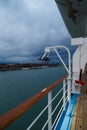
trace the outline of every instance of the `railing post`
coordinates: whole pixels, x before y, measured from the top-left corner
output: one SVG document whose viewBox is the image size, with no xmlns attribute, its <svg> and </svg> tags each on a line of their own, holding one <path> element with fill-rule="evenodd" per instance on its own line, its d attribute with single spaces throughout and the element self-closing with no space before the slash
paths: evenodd
<svg viewBox="0 0 87 130">
<path fill-rule="evenodd" d="M 69 106 L 69 110 L 71 114 L 71 78 L 68 77 L 68 96 Z"/>
<path fill-rule="evenodd" d="M 64 112 L 65 110 L 65 80 L 63 80 L 63 102 Z"/>
<path fill-rule="evenodd" d="M 52 126 L 52 115 L 51 117 L 52 111 L 52 102 L 51 104 L 52 96 L 52 92 L 51 90 L 48 94 L 48 105 L 49 103 L 48 110 L 48 121 L 49 119 L 48 124 L 48 130 L 51 130 Z"/>
</svg>

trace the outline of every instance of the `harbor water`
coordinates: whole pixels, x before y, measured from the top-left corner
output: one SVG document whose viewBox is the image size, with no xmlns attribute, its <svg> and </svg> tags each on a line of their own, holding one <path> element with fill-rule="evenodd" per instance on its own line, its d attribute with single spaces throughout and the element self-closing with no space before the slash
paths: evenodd
<svg viewBox="0 0 87 130">
<path fill-rule="evenodd" d="M 0 74 L 0 115 L 1 115 L 10 109 L 14 107 L 23 101 L 32 96 L 36 93 L 40 92 L 43 89 L 48 86 L 52 83 L 59 79 L 61 77 L 65 75 L 66 73 L 65 69 L 62 67 L 57 67 L 53 68 L 46 68 L 40 69 L 24 70 L 6 71 L 1 71 Z M 36 104 L 25 113 L 18 119 L 7 128 L 5 129 L 8 130 L 24 130 L 28 127 L 30 123 L 35 117 L 42 109 L 47 103 L 47 97 L 44 97 L 41 101 Z M 37 124 L 39 125 L 35 124 L 34 128 L 31 129 L 34 130 L 40 130 L 41 125 L 44 121 L 47 115 L 46 113 L 45 116 L 43 115 L 40 120 L 42 122 Z M 58 89 L 57 87 L 56 89 Z"/>
</svg>

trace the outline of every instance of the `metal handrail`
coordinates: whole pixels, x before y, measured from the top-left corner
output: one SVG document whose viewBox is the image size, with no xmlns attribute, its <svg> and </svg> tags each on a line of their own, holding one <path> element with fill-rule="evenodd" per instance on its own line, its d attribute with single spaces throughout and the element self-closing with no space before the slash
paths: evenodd
<svg viewBox="0 0 87 130">
<path fill-rule="evenodd" d="M 0 130 L 3 130 L 5 128 L 14 121 L 25 112 L 29 109 L 43 97 L 50 92 L 65 79 L 67 78 L 67 75 L 65 75 L 65 76 L 55 82 L 46 88 L 44 89 L 40 92 L 36 94 L 30 98 L 26 100 L 14 108 L 10 110 L 1 116 L 0 117 Z"/>
<path fill-rule="evenodd" d="M 66 87 L 68 84 L 67 83 L 65 84 L 64 85 L 58 92 L 49 102 L 48 104 L 41 112 L 34 120 L 29 126 L 27 129 L 28 130 L 30 130 L 37 121 L 46 110 L 47 109 L 48 109 L 51 104 L 51 108 L 52 106 L 52 104 L 53 102 L 63 90 L 63 87 Z M 64 95 L 63 95 L 58 102 L 56 106 L 53 111 L 52 110 L 49 116 L 49 117 L 41 129 L 42 130 L 44 130 L 47 125 L 55 112 L 60 104 L 63 100 L 64 99 Z M 52 123 L 54 124 L 51 124 L 50 128 L 48 128 L 48 130 L 52 130 L 55 124 L 57 119 L 58 119 L 58 116 L 57 116 L 56 120 Z M 60 107 L 64 108 L 66 105 L 64 102 L 63 105 Z M 59 115 L 59 114 L 62 110 L 63 113 L 63 109 L 59 109 L 61 110 L 56 114 Z M 66 93 L 66 91 L 63 92 Z M 68 94 L 68 91 L 67 92 Z M 48 94 L 49 96 L 49 93 Z M 68 98 L 67 99 L 68 101 Z M 65 100 L 66 102 L 66 99 Z"/>
</svg>

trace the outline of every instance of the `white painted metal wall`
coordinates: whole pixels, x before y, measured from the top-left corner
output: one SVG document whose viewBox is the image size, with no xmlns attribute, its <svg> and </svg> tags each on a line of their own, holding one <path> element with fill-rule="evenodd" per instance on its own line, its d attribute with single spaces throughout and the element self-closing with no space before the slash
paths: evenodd
<svg viewBox="0 0 87 130">
<path fill-rule="evenodd" d="M 72 40 L 72 45 L 79 45 L 78 46 L 78 47 L 73 56 L 73 66 L 72 70 L 73 74 L 73 82 L 75 80 L 79 80 L 79 76 L 80 70 L 81 68 L 83 73 L 84 71 L 85 65 L 87 61 L 87 37 L 85 38 L 78 38 L 74 40 Z M 80 44 L 78 44 L 79 41 Z M 74 90 L 76 89 L 74 88 L 73 88 Z M 77 44 L 76 43 L 77 41 Z"/>
</svg>

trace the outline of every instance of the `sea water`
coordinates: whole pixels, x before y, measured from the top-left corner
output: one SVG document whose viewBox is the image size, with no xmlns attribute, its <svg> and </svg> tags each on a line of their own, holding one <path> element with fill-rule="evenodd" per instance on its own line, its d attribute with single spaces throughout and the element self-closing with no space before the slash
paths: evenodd
<svg viewBox="0 0 87 130">
<path fill-rule="evenodd" d="M 40 92 L 43 89 L 48 86 L 52 83 L 59 79 L 61 77 L 65 75 L 66 73 L 65 69 L 62 67 L 57 67 L 53 68 L 46 68 L 40 69 L 24 70 L 6 71 L 1 71 L 0 74 L 0 115 L 1 115 L 10 109 L 21 103 L 23 101 L 32 96 L 36 93 Z M 25 130 L 28 126 L 30 123 L 35 117 L 42 109 L 47 103 L 47 97 L 44 97 L 43 100 L 38 103 L 31 108 L 18 119 L 7 128 L 5 129 L 8 130 Z M 46 115 L 40 118 L 41 124 L 39 121 L 38 126 L 36 123 L 35 126 L 31 129 L 34 130 L 40 130 L 40 125 L 41 127 L 42 121 L 43 123 L 46 117 L 47 119 L 47 114 L 44 114 Z"/>
</svg>

